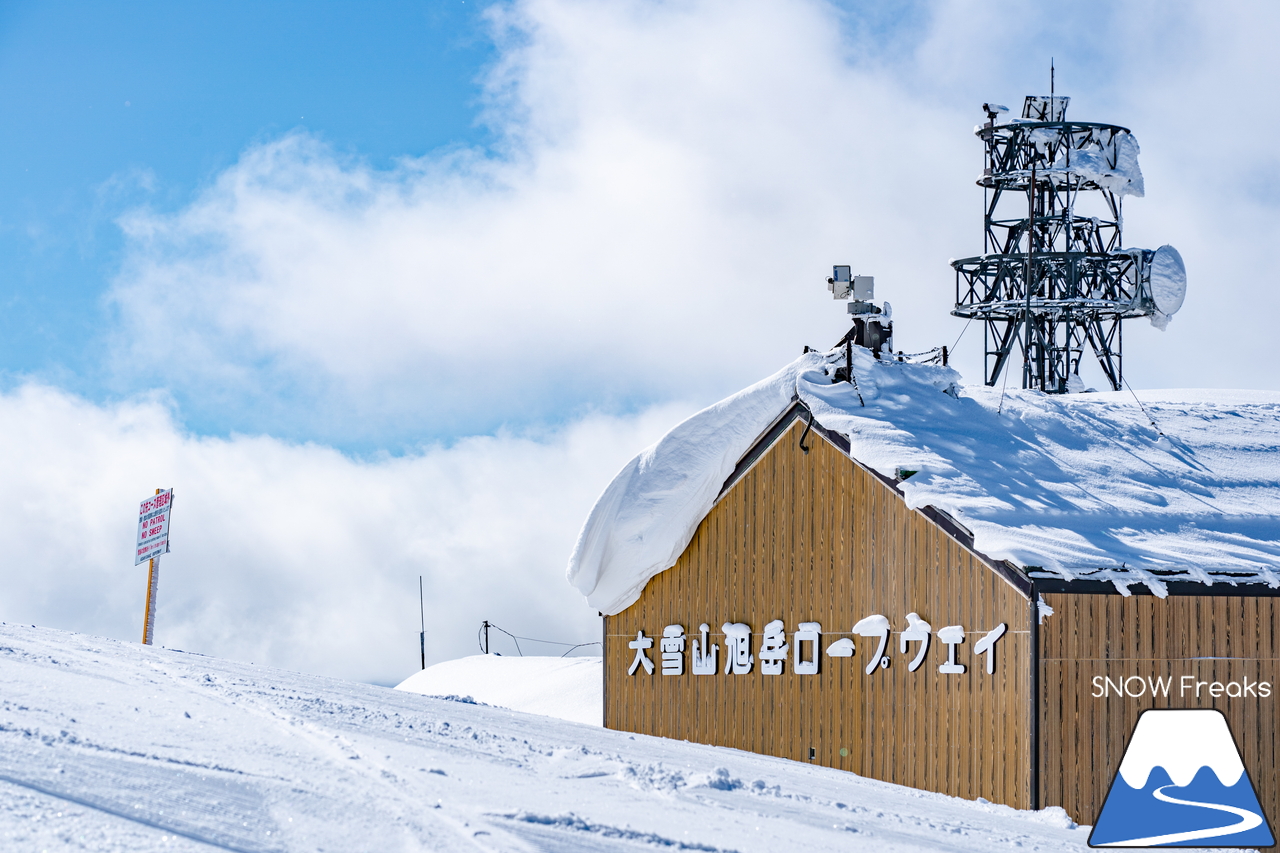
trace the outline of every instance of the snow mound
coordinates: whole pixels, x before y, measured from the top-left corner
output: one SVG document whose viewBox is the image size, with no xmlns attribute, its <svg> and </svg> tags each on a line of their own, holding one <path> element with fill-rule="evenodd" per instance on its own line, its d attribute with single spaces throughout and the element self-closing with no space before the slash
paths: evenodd
<svg viewBox="0 0 1280 853">
<path fill-rule="evenodd" d="M 563 658 L 534 656 L 516 657 L 493 655 L 475 655 L 436 664 L 405 679 L 394 689 L 444 698 L 466 697 L 483 704 L 598 726 L 603 724 L 603 675 L 601 658 L 584 656 Z"/>
<path fill-rule="evenodd" d="M 920 472 L 896 485 L 911 508 L 931 506 L 948 513 L 973 534 L 976 550 L 996 560 L 1007 560 L 1038 576 L 1109 581 L 1125 594 L 1137 583 L 1165 596 L 1167 581 L 1280 584 L 1280 392 L 1168 391 L 1142 393 L 1145 409 L 1127 392 L 1057 395 L 959 386 L 959 375 L 949 368 L 876 360 L 868 351 L 855 347 L 853 369 L 859 387 L 831 381 L 844 350 L 806 354 L 771 377 L 689 418 L 630 462 L 604 492 L 585 523 L 568 567 L 568 579 L 601 613 L 617 614 L 636 600 L 650 578 L 675 564 L 739 459 L 795 398 L 806 404 L 822 427 L 848 437 L 852 458 L 893 480 L 900 468 Z"/>
</svg>

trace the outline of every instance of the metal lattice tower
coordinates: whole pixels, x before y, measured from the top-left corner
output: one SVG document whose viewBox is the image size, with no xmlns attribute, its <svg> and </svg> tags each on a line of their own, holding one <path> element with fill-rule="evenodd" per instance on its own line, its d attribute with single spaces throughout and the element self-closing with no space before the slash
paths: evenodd
<svg viewBox="0 0 1280 853">
<path fill-rule="evenodd" d="M 1067 96 L 1027 96 L 1021 119 L 1000 120 L 1007 108 L 984 103 L 988 120 L 975 131 L 984 144 L 985 166 L 978 184 L 984 188 L 984 255 L 952 261 L 956 274 L 955 316 L 983 322 L 985 346 L 984 380 L 994 386 L 1016 349 L 1023 360 L 1022 386 L 1056 394 L 1083 389 L 1078 370 L 1087 348 L 1094 354 L 1113 389 L 1122 388 L 1122 320 L 1160 313 L 1151 296 L 1150 272 L 1154 251 L 1122 248 L 1122 196 L 1143 194 L 1137 144 L 1127 128 L 1107 124 L 1065 121 Z"/>
</svg>

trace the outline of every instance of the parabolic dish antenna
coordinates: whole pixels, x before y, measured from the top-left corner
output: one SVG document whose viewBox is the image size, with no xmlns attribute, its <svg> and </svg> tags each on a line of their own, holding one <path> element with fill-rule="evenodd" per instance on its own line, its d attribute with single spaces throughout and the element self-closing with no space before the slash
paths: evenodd
<svg viewBox="0 0 1280 853">
<path fill-rule="evenodd" d="M 1164 245 L 1156 250 L 1149 264 L 1150 274 L 1149 280 L 1151 296 L 1157 310 L 1167 317 L 1178 311 L 1184 302 L 1186 290 L 1186 273 L 1183 260 L 1179 252 L 1171 245 Z"/>
</svg>

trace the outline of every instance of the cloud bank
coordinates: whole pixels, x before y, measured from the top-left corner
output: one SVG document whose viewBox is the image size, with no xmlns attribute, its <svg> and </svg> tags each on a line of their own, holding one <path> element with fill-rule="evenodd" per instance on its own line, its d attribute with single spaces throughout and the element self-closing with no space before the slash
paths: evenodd
<svg viewBox="0 0 1280 853">
<path fill-rule="evenodd" d="M 465 151 L 417 159 L 380 172 L 300 132 L 251 149 L 188 208 L 170 217 L 138 212 L 125 221 L 131 249 L 113 295 L 124 319 L 124 365 L 159 364 L 171 386 L 189 385 L 238 412 L 240 427 L 295 431 L 299 397 L 317 402 L 307 433 L 338 441 L 367 439 L 366 430 L 484 431 L 512 419 L 556 418 L 585 404 L 623 407 L 673 396 L 713 399 L 775 369 L 808 344 L 828 343 L 843 333 L 843 319 L 823 288 L 830 263 L 852 259 L 880 274 L 886 296 L 908 307 L 904 339 L 927 339 L 911 329 L 910 306 L 936 304 L 949 288 L 944 255 L 926 275 L 898 275 L 888 260 L 915 257 L 923 234 L 948 229 L 962 247 L 973 199 L 953 193 L 936 216 L 916 222 L 888 201 L 927 195 L 938 182 L 965 186 L 975 158 L 965 147 L 968 120 L 905 104 L 889 77 L 850 66 L 835 10 L 813 3 L 688 4 L 537 2 L 497 8 L 492 17 L 505 59 L 491 74 L 488 116 L 504 140 L 497 154 Z M 907 157 L 930 163 L 932 174 L 885 168 Z M 936 132 L 950 123 L 961 142 Z M 894 132 L 872 131 L 893 116 Z"/>
<path fill-rule="evenodd" d="M 564 563 L 591 503 L 628 457 L 688 411 L 666 406 L 632 418 L 587 417 L 552 435 L 476 437 L 397 458 L 358 461 L 316 444 L 293 444 L 266 437 L 200 438 L 178 430 L 167 407 L 153 400 L 102 407 L 49 387 L 29 385 L 0 397 L 0 434 L 14 451 L 0 457 L 0 538 L 7 554 L 0 576 L 0 618 L 128 639 L 140 637 L 146 566 L 131 566 L 137 504 L 157 486 L 175 488 L 171 554 L 162 558 L 156 632 L 160 645 L 338 676 L 394 683 L 418 668 L 418 575 L 424 575 L 429 663 L 476 652 L 476 631 L 484 618 L 525 636 L 572 642 L 599 640 L 599 621 L 564 580 Z M 515 654 L 515 646 L 495 632 L 494 649 Z M 559 654 L 562 648 L 524 644 L 527 652 Z"/>
</svg>

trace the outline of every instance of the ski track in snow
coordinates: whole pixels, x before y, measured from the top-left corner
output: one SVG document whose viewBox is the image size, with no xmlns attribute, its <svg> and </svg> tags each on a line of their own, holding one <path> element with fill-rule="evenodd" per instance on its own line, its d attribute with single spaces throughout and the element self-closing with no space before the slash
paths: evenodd
<svg viewBox="0 0 1280 853">
<path fill-rule="evenodd" d="M 1060 809 L 1030 812 L 922 792 L 833 770 L 731 750 L 618 732 L 531 714 L 41 628 L 0 624 L 0 850 L 186 851 L 224 850 L 260 853 L 295 851 L 585 851 L 900 851 L 1085 850 L 1088 827 L 1076 827 Z"/>
</svg>

